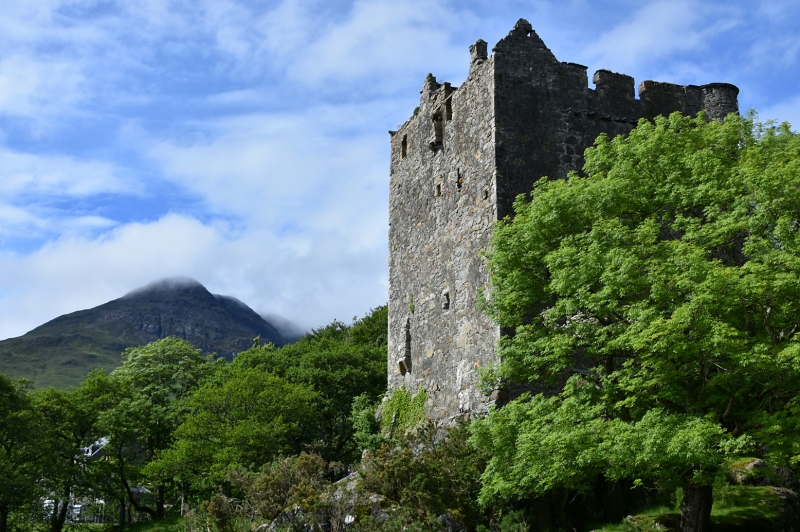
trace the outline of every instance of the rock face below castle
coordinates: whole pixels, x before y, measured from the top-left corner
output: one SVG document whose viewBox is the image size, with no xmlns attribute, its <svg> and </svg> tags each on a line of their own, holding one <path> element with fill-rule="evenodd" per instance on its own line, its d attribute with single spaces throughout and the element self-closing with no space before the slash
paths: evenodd
<svg viewBox="0 0 800 532">
<path fill-rule="evenodd" d="M 583 166 L 583 153 L 602 132 L 610 137 L 629 133 L 641 117 L 649 119 L 676 111 L 692 115 L 704 109 L 712 120 L 738 111 L 738 88 L 724 82 L 692 87 L 644 80 L 635 96 L 633 77 L 602 70 L 593 75 L 594 90 L 589 88 L 586 66 L 558 61 L 524 19 L 487 54 L 487 43 L 480 40 L 470 47 L 471 61 L 469 75 L 460 87 L 438 82 L 430 73 L 424 83 L 418 111 L 396 132 L 391 132 L 389 263 L 389 343 L 388 382 L 390 390 L 403 386 L 415 392 L 424 388 L 428 397 L 428 414 L 435 419 L 445 420 L 486 411 L 491 400 L 478 390 L 478 370 L 496 360 L 495 347 L 501 331 L 476 308 L 478 291 L 487 285 L 487 274 L 480 252 L 489 242 L 493 222 L 511 214 L 514 197 L 531 191 L 533 183 L 544 176 L 562 178 Z"/>
</svg>

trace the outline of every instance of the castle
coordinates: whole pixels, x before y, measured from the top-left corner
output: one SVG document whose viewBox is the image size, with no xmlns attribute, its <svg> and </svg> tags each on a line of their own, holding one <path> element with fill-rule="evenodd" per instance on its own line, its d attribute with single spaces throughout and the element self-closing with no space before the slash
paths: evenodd
<svg viewBox="0 0 800 532">
<path fill-rule="evenodd" d="M 738 88 L 724 82 L 692 87 L 644 80 L 639 86 L 639 98 L 635 98 L 633 77 L 601 69 L 593 75 L 594 90 L 588 87 L 587 66 L 558 61 L 525 19 L 519 19 L 512 31 L 487 54 L 487 43 L 480 40 L 470 47 L 470 74 L 460 87 L 438 82 L 430 73 L 424 81 L 418 110 L 398 131 L 391 131 L 389 231 L 389 335 L 388 385 L 390 390 L 403 386 L 416 393 L 420 388 L 426 390 L 428 416 L 441 420 L 483 412 L 496 397 L 483 395 L 478 386 L 478 370 L 496 360 L 495 345 L 502 331 L 477 309 L 478 290 L 488 284 L 482 251 L 489 244 L 493 222 L 513 213 L 512 206 L 516 195 L 530 192 L 534 182 L 543 176 L 562 178 L 583 167 L 583 153 L 602 132 L 610 137 L 629 133 L 641 117 L 649 119 L 676 111 L 693 115 L 704 108 L 709 118 L 720 118 L 738 110 Z"/>
</svg>

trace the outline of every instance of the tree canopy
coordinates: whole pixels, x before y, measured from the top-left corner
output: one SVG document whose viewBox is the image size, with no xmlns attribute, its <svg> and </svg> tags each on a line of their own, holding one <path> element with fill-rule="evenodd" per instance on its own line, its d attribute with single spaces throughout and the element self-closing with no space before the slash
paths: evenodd
<svg viewBox="0 0 800 532">
<path fill-rule="evenodd" d="M 697 522 L 701 531 L 710 511 L 710 482 L 726 458 L 758 450 L 775 463 L 798 464 L 800 449 L 796 443 L 800 361 L 800 204 L 800 139 L 787 125 L 758 125 L 752 117 L 729 116 L 724 123 L 675 115 L 643 121 L 627 137 L 601 138 L 586 153 L 585 177 L 538 181 L 528 199 L 522 195 L 515 201 L 515 217 L 497 223 L 488 257 L 490 280 L 484 307 L 497 324 L 515 331 L 500 340 L 501 363 L 492 376 L 508 382 L 547 381 L 561 383 L 572 374 L 560 394 L 524 396 L 475 425 L 474 441 L 493 455 L 484 477 L 483 502 L 535 495 L 556 487 L 585 489 L 592 475 L 684 483 L 683 529 Z"/>
</svg>

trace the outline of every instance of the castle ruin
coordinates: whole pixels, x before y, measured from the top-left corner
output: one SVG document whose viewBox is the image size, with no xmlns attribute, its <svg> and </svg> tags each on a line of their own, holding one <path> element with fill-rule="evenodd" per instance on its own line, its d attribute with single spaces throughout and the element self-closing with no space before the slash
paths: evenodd
<svg viewBox="0 0 800 532">
<path fill-rule="evenodd" d="M 534 182 L 544 176 L 561 178 L 583 166 L 583 153 L 602 132 L 611 137 L 629 133 L 641 117 L 649 119 L 676 111 L 693 115 L 704 108 L 710 118 L 722 118 L 738 109 L 738 87 L 720 82 L 699 86 L 643 81 L 635 97 L 633 77 L 601 69 L 593 75 L 594 90 L 588 87 L 587 66 L 558 61 L 526 20 L 520 19 L 510 33 L 487 54 L 487 43 L 479 39 L 470 49 L 470 73 L 459 88 L 428 74 L 422 87 L 419 109 L 391 137 L 389 229 L 389 339 L 388 382 L 390 390 L 403 386 L 411 391 L 426 390 L 428 416 L 441 420 L 484 412 L 493 399 L 482 394 L 478 386 L 478 370 L 496 360 L 495 345 L 502 331 L 477 309 L 478 290 L 488 284 L 482 251 L 489 244 L 493 222 L 512 214 L 515 196 L 530 192 Z"/>
</svg>

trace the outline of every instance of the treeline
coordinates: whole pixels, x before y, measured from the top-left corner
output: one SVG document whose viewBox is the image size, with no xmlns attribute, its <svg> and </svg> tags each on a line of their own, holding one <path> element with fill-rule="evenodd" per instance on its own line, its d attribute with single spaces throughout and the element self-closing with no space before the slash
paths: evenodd
<svg viewBox="0 0 800 532">
<path fill-rule="evenodd" d="M 46 521 L 50 532 L 60 532 L 71 518 L 70 501 L 104 500 L 107 518 L 122 515 L 125 521 L 163 518 L 169 506 L 204 513 L 216 493 L 231 497 L 234 479 L 268 466 L 274 460 L 306 453 L 324 466 L 326 480 L 345 476 L 348 464 L 360 459 L 361 449 L 355 438 L 353 403 L 357 403 L 356 417 L 366 418 L 366 431 L 374 429 L 375 406 L 386 390 L 387 306 L 381 306 L 350 325 L 337 321 L 311 332 L 296 343 L 280 348 L 258 343 L 229 362 L 208 356 L 174 336 L 123 352 L 123 364 L 109 375 L 95 370 L 75 390 L 34 390 L 27 381 L 0 377 L 0 532 Z"/>
</svg>

